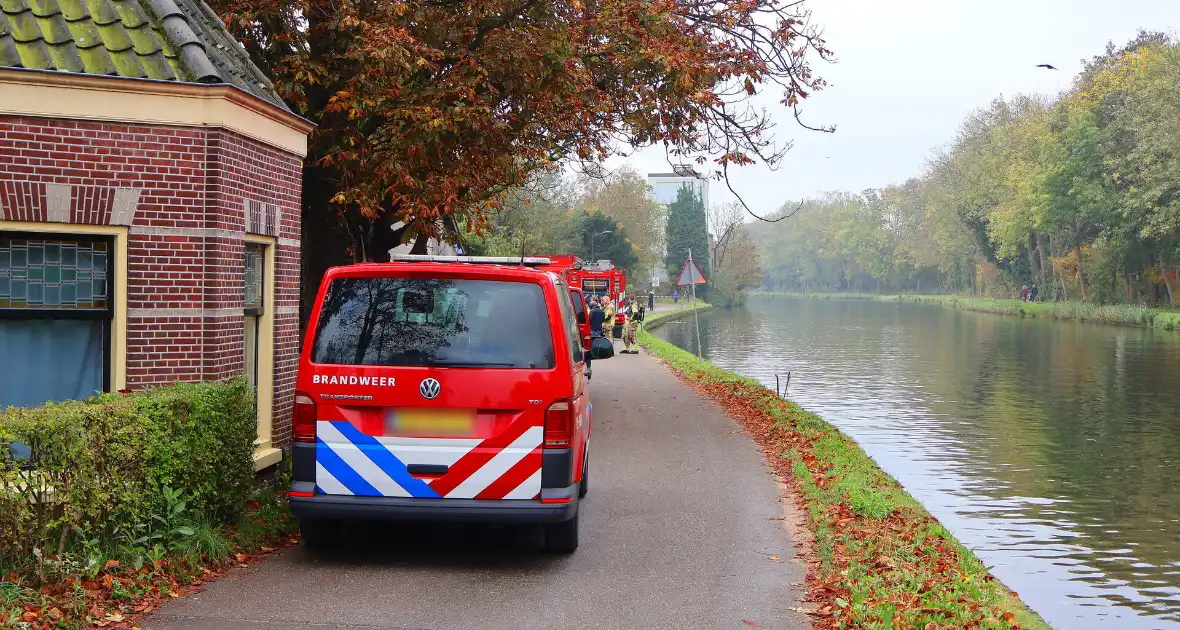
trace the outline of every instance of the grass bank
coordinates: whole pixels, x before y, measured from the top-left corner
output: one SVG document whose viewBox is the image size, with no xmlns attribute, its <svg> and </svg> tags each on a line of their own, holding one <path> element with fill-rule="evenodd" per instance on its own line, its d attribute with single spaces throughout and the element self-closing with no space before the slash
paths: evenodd
<svg viewBox="0 0 1180 630">
<path fill-rule="evenodd" d="M 642 330 L 639 342 L 676 371 L 699 393 L 719 401 L 761 447 L 773 469 L 795 488 L 815 538 L 814 558 L 808 576 L 808 600 L 814 605 L 810 612 L 817 628 L 1042 629 L 1050 628 L 1012 592 L 991 576 L 982 562 L 960 544 L 893 479 L 882 471 L 853 441 L 819 417 L 782 398 L 754 380 L 723 370 Z M 681 309 L 648 320 L 645 328 L 692 311 Z"/>
<path fill-rule="evenodd" d="M 1180 330 L 1180 310 L 1153 308 L 1135 305 L 1098 305 L 1074 301 L 1030 303 L 1012 299 L 1001 299 L 961 296 L 893 294 L 818 293 L 795 294 L 759 291 L 750 294 L 760 296 L 803 297 L 814 299 L 854 299 L 927 303 L 973 311 L 1043 319 L 1052 319 L 1159 328 L 1166 330 Z"/>
</svg>

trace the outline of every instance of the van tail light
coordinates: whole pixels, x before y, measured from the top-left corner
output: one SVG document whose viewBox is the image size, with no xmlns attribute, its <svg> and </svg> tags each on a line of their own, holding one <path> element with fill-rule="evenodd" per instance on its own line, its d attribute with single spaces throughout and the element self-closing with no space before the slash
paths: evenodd
<svg viewBox="0 0 1180 630">
<path fill-rule="evenodd" d="M 310 396 L 301 392 L 296 392 L 294 399 L 293 424 L 293 439 L 297 442 L 314 442 L 316 438 L 316 431 L 317 411 L 316 404 Z"/>
<path fill-rule="evenodd" d="M 569 400 L 561 400 L 553 403 L 546 412 L 544 430 L 544 448 L 569 448 L 570 444 L 573 420 L 572 415 L 572 406 Z"/>
</svg>

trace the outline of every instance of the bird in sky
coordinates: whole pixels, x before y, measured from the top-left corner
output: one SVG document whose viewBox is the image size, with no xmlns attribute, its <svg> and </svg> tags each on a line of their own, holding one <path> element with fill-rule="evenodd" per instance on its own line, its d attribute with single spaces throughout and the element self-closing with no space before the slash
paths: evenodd
<svg viewBox="0 0 1180 630">
<path fill-rule="evenodd" d="M 1051 70 L 1057 70 L 1057 68 L 1050 64 L 1039 64 L 1035 67 L 1041 68 L 1045 68 Z"/>
</svg>

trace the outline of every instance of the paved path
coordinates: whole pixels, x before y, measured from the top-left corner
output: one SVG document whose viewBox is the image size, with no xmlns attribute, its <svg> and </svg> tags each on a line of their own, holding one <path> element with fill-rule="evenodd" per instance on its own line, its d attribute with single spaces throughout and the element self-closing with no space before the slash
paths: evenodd
<svg viewBox="0 0 1180 630">
<path fill-rule="evenodd" d="M 252 568 L 235 570 L 200 594 L 176 600 L 146 620 L 146 629 L 394 628 L 411 630 L 636 629 L 809 628 L 808 619 L 788 608 L 799 605 L 803 566 L 791 560 L 795 553 L 779 518 L 778 488 L 752 442 L 712 403 L 702 400 L 648 355 L 618 355 L 595 364 L 593 387 L 594 419 L 590 494 L 581 507 L 581 547 L 572 557 L 552 557 L 536 552 L 540 536 L 529 531 L 358 526 L 338 548 L 315 552 L 293 547 Z"/>
</svg>

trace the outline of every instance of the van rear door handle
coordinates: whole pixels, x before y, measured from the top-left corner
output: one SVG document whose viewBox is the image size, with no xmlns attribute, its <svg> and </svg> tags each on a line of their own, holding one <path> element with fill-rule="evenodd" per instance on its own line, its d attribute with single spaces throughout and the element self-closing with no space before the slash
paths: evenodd
<svg viewBox="0 0 1180 630">
<path fill-rule="evenodd" d="M 433 464 L 407 464 L 407 471 L 412 474 L 435 475 L 445 475 L 449 469 L 449 465 Z"/>
</svg>

